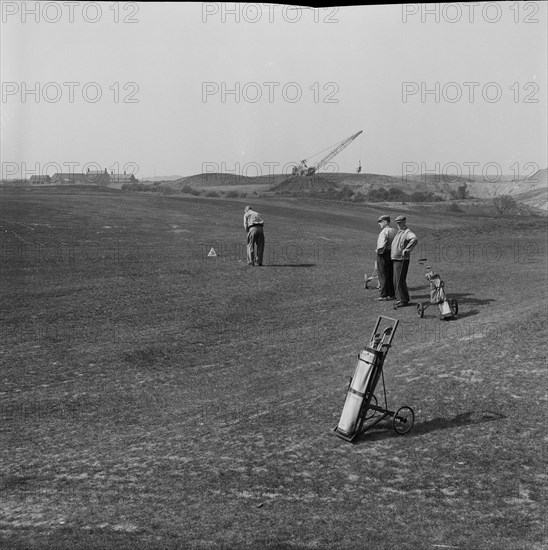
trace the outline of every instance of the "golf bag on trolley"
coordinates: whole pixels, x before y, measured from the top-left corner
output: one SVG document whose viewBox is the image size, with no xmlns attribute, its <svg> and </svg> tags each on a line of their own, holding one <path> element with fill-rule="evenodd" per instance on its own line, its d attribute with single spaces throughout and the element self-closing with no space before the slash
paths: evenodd
<svg viewBox="0 0 548 550">
<path fill-rule="evenodd" d="M 441 279 L 439 274 L 433 272 L 431 267 L 427 266 L 428 271 L 424 277 L 430 282 L 430 304 L 417 304 L 417 313 L 419 317 L 423 317 L 425 309 L 430 305 L 438 305 L 440 315 L 440 319 L 448 319 L 452 318 L 458 314 L 458 304 L 456 299 L 449 300 L 446 295 L 444 289 L 445 283 Z M 420 259 L 419 263 L 424 263 L 427 259 Z"/>
<path fill-rule="evenodd" d="M 337 426 L 334 430 L 337 436 L 347 441 L 353 442 L 359 436 L 372 428 L 385 418 L 391 417 L 394 430 L 399 434 L 408 433 L 414 424 L 414 412 L 409 406 L 400 407 L 397 411 L 389 410 L 387 402 L 383 370 L 384 362 L 399 322 L 400 321 L 379 315 L 368 345 L 360 352 L 353 376 L 350 380 L 343 409 Z M 382 383 L 384 399 L 384 406 L 379 406 L 377 398 L 374 393 L 380 379 Z"/>
</svg>

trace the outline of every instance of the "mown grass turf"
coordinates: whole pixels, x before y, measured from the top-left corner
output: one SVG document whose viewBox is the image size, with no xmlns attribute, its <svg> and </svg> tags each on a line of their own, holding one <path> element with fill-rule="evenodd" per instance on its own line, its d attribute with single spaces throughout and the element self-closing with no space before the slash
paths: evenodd
<svg viewBox="0 0 548 550">
<path fill-rule="evenodd" d="M 64 190 L 2 191 L 0 204 L 2 305 L 2 534 L 5 547 L 22 548 L 433 548 L 443 545 L 461 548 L 541 548 L 545 537 L 546 478 L 544 441 L 546 402 L 546 226 L 537 218 L 494 220 L 407 211 L 408 222 L 422 240 L 413 257 L 408 281 L 414 303 L 429 301 L 429 289 L 417 257 L 426 255 L 445 281 L 447 294 L 460 302 L 457 320 L 440 322 L 432 305 L 420 320 L 412 307 L 394 311 L 389 303 L 376 302 L 377 292 L 363 289 L 363 272 L 372 271 L 379 209 L 362 205 L 274 199 L 253 202 L 266 220 L 265 267 L 245 266 L 243 201 L 138 195 L 92 190 Z M 389 406 L 411 405 L 416 415 L 414 430 L 401 438 L 386 421 L 351 445 L 333 435 L 358 352 L 365 345 L 379 313 L 401 320 L 385 366 Z M 211 246 L 220 256 L 207 258 Z"/>
</svg>

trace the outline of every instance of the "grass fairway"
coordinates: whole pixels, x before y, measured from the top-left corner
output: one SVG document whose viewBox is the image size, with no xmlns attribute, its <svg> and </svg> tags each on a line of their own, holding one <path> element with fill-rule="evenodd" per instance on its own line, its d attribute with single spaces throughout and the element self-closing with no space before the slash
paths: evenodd
<svg viewBox="0 0 548 550">
<path fill-rule="evenodd" d="M 546 265 L 547 261 L 545 218 L 506 218 L 502 220 L 407 210 L 408 223 L 422 243 L 413 256 L 408 279 L 413 303 L 429 301 L 429 289 L 417 257 L 425 255 L 445 280 L 447 295 L 459 301 L 459 317 L 452 321 L 440 322 L 433 305 L 420 320 L 414 306 L 395 311 L 363 286 L 363 273 L 372 271 L 380 210 L 366 205 L 276 199 L 251 202 L 265 219 L 265 267 L 246 266 L 242 200 L 166 197 L 91 189 L 53 189 L 4 190 L 0 193 L 2 377 L 1 547 L 46 549 L 137 548 L 499 549 L 542 549 L 546 541 Z M 389 407 L 410 406 L 415 410 L 415 426 L 407 436 L 398 436 L 387 421 L 352 445 L 333 435 L 356 360 L 380 313 L 401 320 L 384 367 Z M 212 246 L 219 256 L 206 257 Z"/>
</svg>

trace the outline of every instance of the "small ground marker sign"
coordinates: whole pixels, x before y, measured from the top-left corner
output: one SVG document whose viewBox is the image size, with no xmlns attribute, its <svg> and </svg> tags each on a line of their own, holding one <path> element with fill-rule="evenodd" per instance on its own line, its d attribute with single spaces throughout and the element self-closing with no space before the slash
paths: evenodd
<svg viewBox="0 0 548 550">
<path fill-rule="evenodd" d="M 209 252 L 207 256 L 210 257 L 217 257 L 217 253 L 215 252 L 214 247 L 212 247 Z"/>
</svg>

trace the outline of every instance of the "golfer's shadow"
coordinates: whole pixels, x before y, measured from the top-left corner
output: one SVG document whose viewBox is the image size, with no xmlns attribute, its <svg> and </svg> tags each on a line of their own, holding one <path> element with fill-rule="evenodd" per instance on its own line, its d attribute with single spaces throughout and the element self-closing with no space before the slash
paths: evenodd
<svg viewBox="0 0 548 550">
<path fill-rule="evenodd" d="M 262 268 L 263 267 L 272 267 L 276 268 L 285 267 L 315 267 L 316 265 L 317 264 L 309 263 L 303 263 L 301 264 L 263 264 Z"/>
<path fill-rule="evenodd" d="M 419 437 L 436 431 L 495 421 L 508 418 L 499 412 L 487 410 L 480 411 L 471 411 L 459 414 L 450 419 L 444 418 L 438 418 L 418 423 L 416 421 L 412 429 L 404 437 Z M 356 440 L 355 444 L 360 444 L 397 437 L 401 437 L 392 430 L 392 422 L 391 417 L 387 417 L 385 420 L 381 421 L 373 428 L 369 431 L 362 434 Z"/>
</svg>

